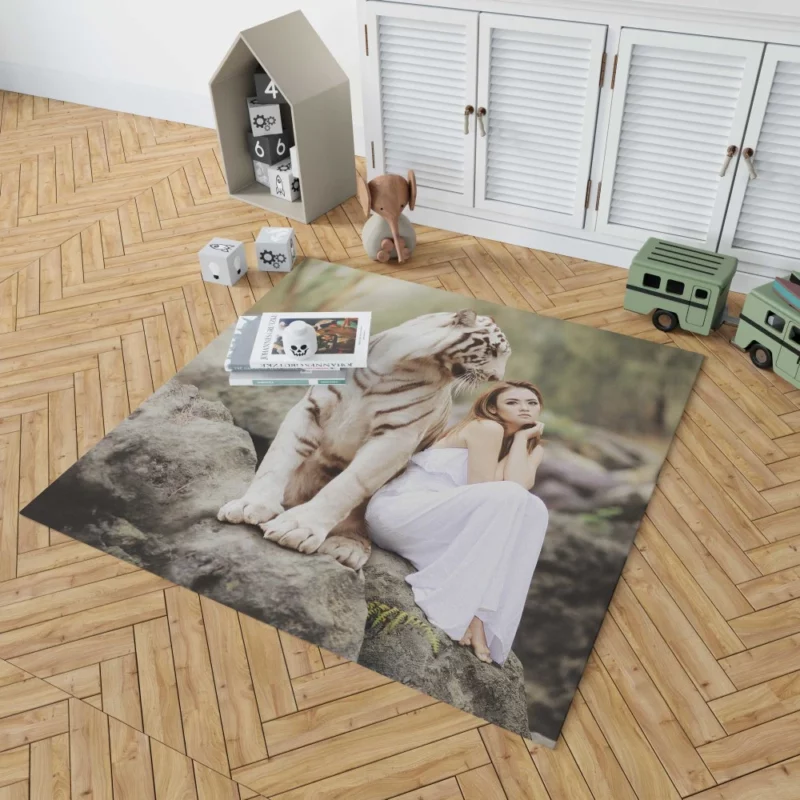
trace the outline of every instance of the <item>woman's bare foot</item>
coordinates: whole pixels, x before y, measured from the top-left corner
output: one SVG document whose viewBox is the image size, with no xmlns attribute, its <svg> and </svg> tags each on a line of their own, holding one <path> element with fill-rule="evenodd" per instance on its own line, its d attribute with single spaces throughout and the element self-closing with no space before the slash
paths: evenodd
<svg viewBox="0 0 800 800">
<path fill-rule="evenodd" d="M 486 639 L 483 623 L 479 618 L 473 617 L 472 621 L 464 634 L 458 642 L 463 646 L 471 646 L 478 659 L 485 663 L 492 663 L 490 653 Z"/>
</svg>

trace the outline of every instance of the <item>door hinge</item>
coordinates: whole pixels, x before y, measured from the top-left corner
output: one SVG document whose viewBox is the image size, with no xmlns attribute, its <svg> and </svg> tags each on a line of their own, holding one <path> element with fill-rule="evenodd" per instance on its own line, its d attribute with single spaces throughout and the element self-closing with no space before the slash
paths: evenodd
<svg viewBox="0 0 800 800">
<path fill-rule="evenodd" d="M 602 55 L 600 70 L 599 82 L 599 86 L 602 87 L 604 82 L 606 67 L 607 58 L 607 54 L 605 51 Z"/>
<path fill-rule="evenodd" d="M 602 186 L 602 182 L 601 180 L 598 184 L 597 193 L 596 198 L 595 211 L 598 211 L 599 209 L 600 198 Z"/>
<path fill-rule="evenodd" d="M 612 91 L 615 86 L 615 82 L 617 69 L 618 59 L 618 53 L 614 58 L 612 73 L 610 87 Z"/>
<path fill-rule="evenodd" d="M 588 209 L 589 205 L 590 196 L 592 183 L 592 179 L 588 179 L 586 188 L 585 201 L 585 208 Z"/>
<path fill-rule="evenodd" d="M 366 23 L 364 26 L 365 52 L 365 56 L 369 56 L 369 49 L 368 30 L 368 26 Z"/>
<path fill-rule="evenodd" d="M 374 141 L 371 141 L 371 154 L 372 168 L 375 168 L 376 164 L 375 157 L 375 152 Z"/>
</svg>

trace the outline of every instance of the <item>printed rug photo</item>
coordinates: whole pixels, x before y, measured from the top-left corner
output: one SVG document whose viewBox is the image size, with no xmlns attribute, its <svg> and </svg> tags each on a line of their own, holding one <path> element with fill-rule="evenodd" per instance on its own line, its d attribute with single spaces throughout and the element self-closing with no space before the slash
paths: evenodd
<svg viewBox="0 0 800 800">
<path fill-rule="evenodd" d="M 25 516 L 526 737 L 554 746 L 701 364 L 694 353 L 307 258 L 248 312 L 371 311 L 372 323 L 368 368 L 350 371 L 346 385 L 302 387 L 231 387 L 223 367 L 234 327 L 230 327 L 22 511 Z"/>
</svg>

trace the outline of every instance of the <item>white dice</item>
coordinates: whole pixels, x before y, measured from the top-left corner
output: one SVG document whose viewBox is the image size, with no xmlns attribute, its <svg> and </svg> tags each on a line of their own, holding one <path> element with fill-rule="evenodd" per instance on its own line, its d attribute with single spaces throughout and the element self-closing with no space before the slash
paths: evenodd
<svg viewBox="0 0 800 800">
<path fill-rule="evenodd" d="M 238 241 L 215 237 L 198 253 L 201 266 L 202 279 L 210 283 L 217 283 L 229 286 L 233 285 L 247 272 L 244 243 Z"/>
<path fill-rule="evenodd" d="M 288 158 L 268 167 L 269 180 L 270 190 L 273 196 L 282 198 L 291 201 L 299 199 L 300 195 L 299 178 L 292 174 L 291 160 Z"/>
<path fill-rule="evenodd" d="M 258 269 L 262 271 L 275 272 L 289 272 L 293 266 L 296 254 L 295 243 L 295 231 L 291 228 L 263 227 L 256 238 L 255 245 Z"/>
<path fill-rule="evenodd" d="M 268 168 L 267 164 L 254 160 L 253 163 L 254 168 L 255 180 L 269 189 L 270 187 Z"/>
</svg>

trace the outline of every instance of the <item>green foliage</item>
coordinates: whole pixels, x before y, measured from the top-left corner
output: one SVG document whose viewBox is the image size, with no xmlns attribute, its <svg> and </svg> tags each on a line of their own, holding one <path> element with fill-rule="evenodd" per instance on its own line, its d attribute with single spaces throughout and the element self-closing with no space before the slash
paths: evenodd
<svg viewBox="0 0 800 800">
<path fill-rule="evenodd" d="M 599 508 L 593 511 L 577 515 L 580 520 L 584 523 L 589 530 L 599 534 L 606 534 L 610 528 L 611 521 L 620 516 L 624 511 L 618 506 L 609 507 Z"/>
<path fill-rule="evenodd" d="M 428 622 L 416 615 L 378 601 L 369 601 L 368 606 L 367 622 L 370 629 L 379 631 L 387 635 L 401 626 L 410 626 L 420 631 L 428 641 L 435 656 L 439 654 L 440 644 L 437 632 Z"/>
</svg>

